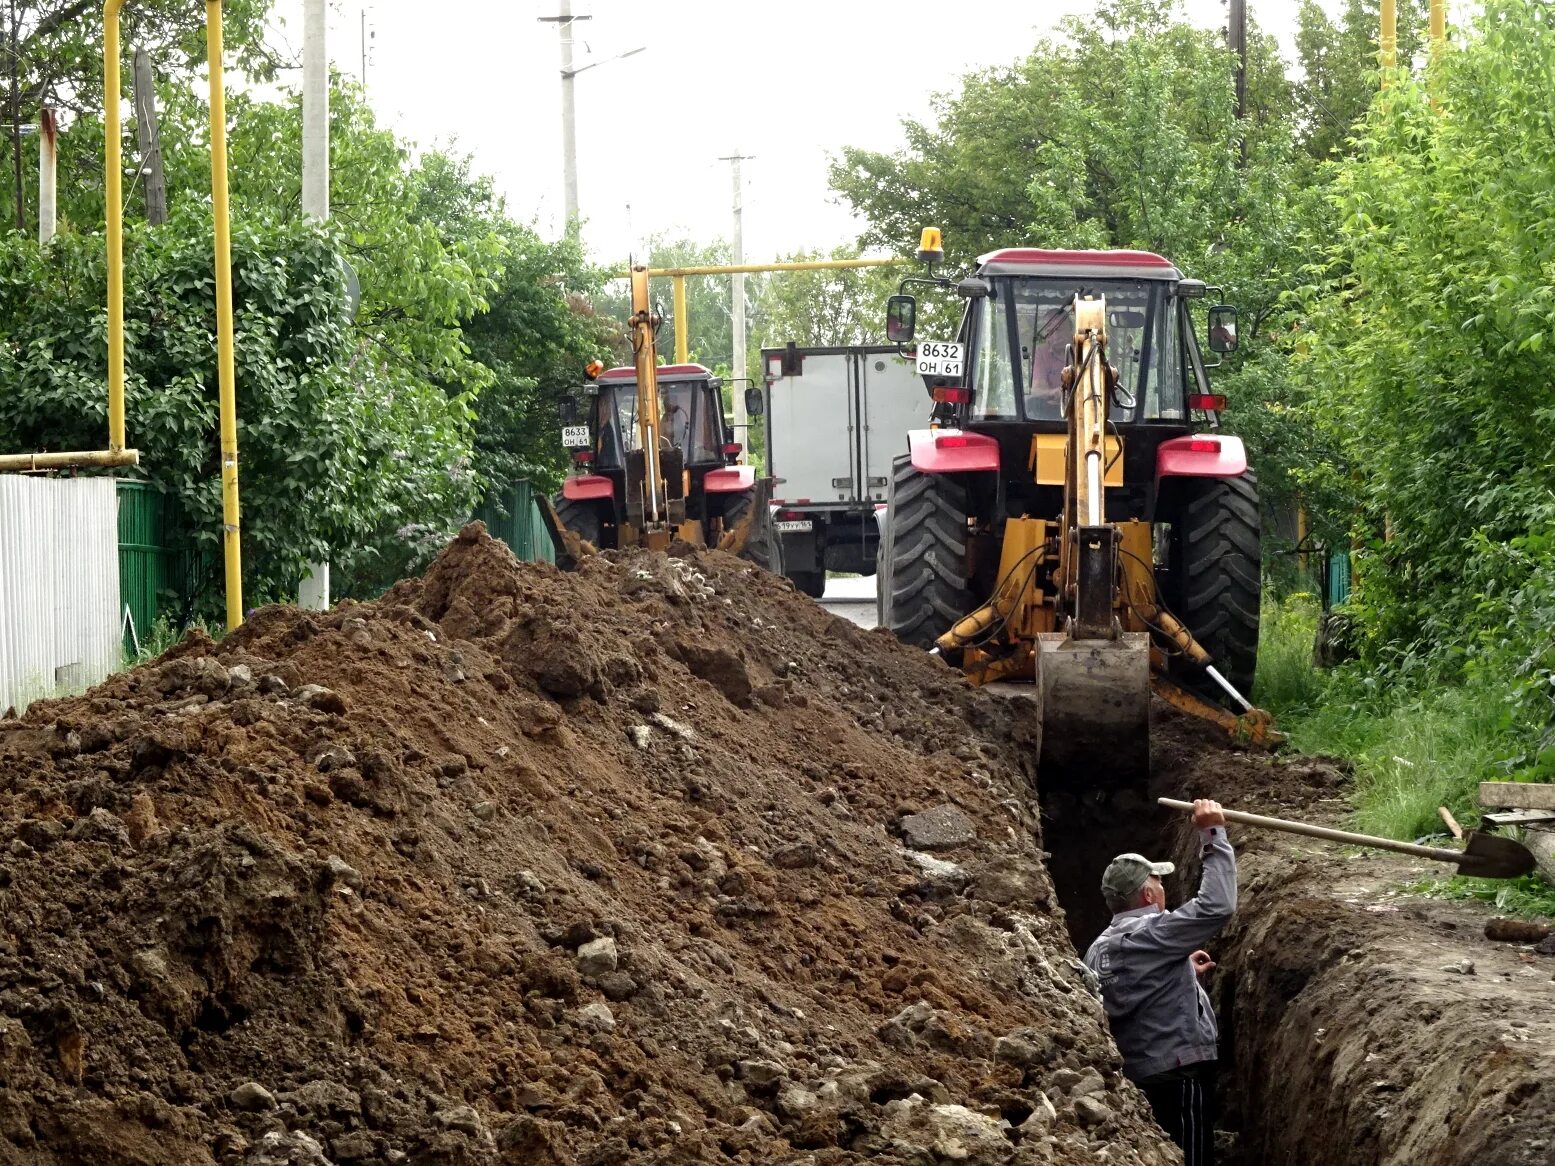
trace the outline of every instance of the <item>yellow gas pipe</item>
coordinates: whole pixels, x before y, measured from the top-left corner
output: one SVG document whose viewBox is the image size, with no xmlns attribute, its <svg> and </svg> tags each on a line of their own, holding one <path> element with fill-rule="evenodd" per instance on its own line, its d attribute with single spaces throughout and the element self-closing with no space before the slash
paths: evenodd
<svg viewBox="0 0 1555 1166">
<path fill-rule="evenodd" d="M 227 628 L 232 631 L 243 622 L 234 342 L 226 135 L 224 97 L 222 0 L 206 0 L 210 103 L 211 165 L 216 277 L 224 553 Z"/>
<path fill-rule="evenodd" d="M 0 471 L 37 471 L 56 468 L 91 467 L 114 467 L 139 464 L 138 451 L 125 448 L 122 208 L 122 177 L 120 95 L 120 29 L 119 12 L 124 0 L 104 0 L 105 133 L 105 178 L 108 292 L 108 450 L 0 455 Z"/>
</svg>

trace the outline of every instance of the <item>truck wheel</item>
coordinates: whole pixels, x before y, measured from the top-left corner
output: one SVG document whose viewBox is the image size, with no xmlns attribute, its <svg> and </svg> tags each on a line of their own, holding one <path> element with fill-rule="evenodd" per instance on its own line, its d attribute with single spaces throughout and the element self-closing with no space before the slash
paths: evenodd
<svg viewBox="0 0 1555 1166">
<path fill-rule="evenodd" d="M 1256 477 L 1250 472 L 1240 478 L 1184 480 L 1184 500 L 1172 533 L 1170 553 L 1172 609 L 1214 658 L 1214 664 L 1243 696 L 1250 698 L 1258 651 L 1261 587 L 1260 516 Z M 1179 680 L 1205 697 L 1230 708 L 1231 702 L 1224 692 L 1197 667 L 1185 662 L 1175 668 Z"/>
<path fill-rule="evenodd" d="M 558 495 L 552 503 L 557 516 L 563 526 L 596 549 L 601 549 L 602 523 L 598 506 L 591 502 L 567 499 Z"/>
<path fill-rule="evenodd" d="M 781 538 L 775 527 L 769 509 L 764 508 L 754 516 L 745 547 L 739 556 L 774 574 L 783 575 Z M 727 531 L 743 521 L 752 506 L 753 493 L 732 496 L 723 514 L 723 528 Z"/>
<path fill-rule="evenodd" d="M 824 571 L 797 571 L 789 573 L 789 577 L 800 591 L 813 598 L 820 599 L 824 595 L 826 575 Z"/>
<path fill-rule="evenodd" d="M 877 574 L 877 614 L 880 625 L 888 628 L 902 641 L 926 649 L 974 606 L 965 578 L 967 546 L 967 518 L 965 490 L 958 481 L 942 475 L 924 474 L 913 468 L 909 455 L 894 459 L 884 534 L 880 544 Z"/>
</svg>

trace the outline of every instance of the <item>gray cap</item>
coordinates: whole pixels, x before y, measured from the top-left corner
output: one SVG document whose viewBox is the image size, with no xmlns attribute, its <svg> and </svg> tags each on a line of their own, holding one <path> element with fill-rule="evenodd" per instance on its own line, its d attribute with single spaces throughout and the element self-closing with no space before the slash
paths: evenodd
<svg viewBox="0 0 1555 1166">
<path fill-rule="evenodd" d="M 1130 852 L 1119 855 L 1110 862 L 1102 877 L 1103 895 L 1112 900 L 1124 900 L 1132 898 L 1144 885 L 1150 876 L 1163 876 L 1175 872 L 1174 864 L 1167 862 L 1153 862 L 1139 854 Z"/>
</svg>

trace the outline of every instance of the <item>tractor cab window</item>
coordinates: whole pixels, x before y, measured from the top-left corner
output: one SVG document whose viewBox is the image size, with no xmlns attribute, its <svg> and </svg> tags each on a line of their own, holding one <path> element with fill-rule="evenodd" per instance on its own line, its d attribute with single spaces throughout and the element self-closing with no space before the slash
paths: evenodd
<svg viewBox="0 0 1555 1166">
<path fill-rule="evenodd" d="M 597 399 L 595 425 L 596 464 L 601 468 L 618 469 L 624 466 L 626 453 L 640 447 L 636 408 L 637 397 L 635 384 L 628 383 L 603 386 Z"/>
<path fill-rule="evenodd" d="M 1016 419 L 1056 422 L 1063 418 L 1061 378 L 1073 337 L 1073 300 L 1078 291 L 1106 296 L 1108 312 L 1109 360 L 1119 370 L 1119 386 L 1109 414 L 1116 423 L 1183 418 L 1184 412 L 1182 358 L 1175 306 L 1165 281 L 1107 280 L 1073 281 L 1048 277 L 999 278 L 995 294 L 983 301 L 975 354 L 974 416 L 979 420 Z"/>
<path fill-rule="evenodd" d="M 660 385 L 661 435 L 666 444 L 681 451 L 686 465 L 721 460 L 721 445 L 715 428 L 718 415 L 712 410 L 722 408 L 722 401 L 706 381 L 687 381 Z"/>
</svg>

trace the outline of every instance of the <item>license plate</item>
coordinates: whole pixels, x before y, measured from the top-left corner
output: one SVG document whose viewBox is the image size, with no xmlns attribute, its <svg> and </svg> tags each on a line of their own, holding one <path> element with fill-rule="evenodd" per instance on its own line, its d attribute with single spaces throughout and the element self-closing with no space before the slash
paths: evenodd
<svg viewBox="0 0 1555 1166">
<path fill-rule="evenodd" d="M 567 448 L 576 448 L 587 447 L 590 443 L 589 428 L 585 426 L 567 426 L 562 428 L 561 433 L 562 445 Z"/>
<path fill-rule="evenodd" d="M 813 522 L 809 520 L 790 520 L 776 522 L 776 529 L 783 533 L 807 533 L 813 531 Z"/>
<path fill-rule="evenodd" d="M 958 342 L 924 341 L 917 345 L 917 370 L 920 375 L 933 376 L 956 377 L 963 375 L 963 346 Z"/>
</svg>

